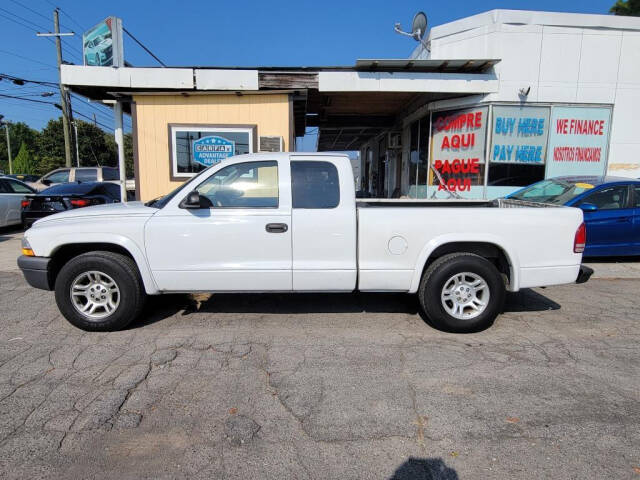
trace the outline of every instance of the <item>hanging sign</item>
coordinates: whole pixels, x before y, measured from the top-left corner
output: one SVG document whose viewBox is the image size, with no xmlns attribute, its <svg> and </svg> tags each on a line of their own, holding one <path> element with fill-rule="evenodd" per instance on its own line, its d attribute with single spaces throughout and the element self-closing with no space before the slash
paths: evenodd
<svg viewBox="0 0 640 480">
<path fill-rule="evenodd" d="M 437 190 L 462 191 L 470 191 L 472 186 L 483 184 L 483 169 L 485 149 L 488 107 L 480 107 L 461 110 L 434 113 L 432 119 L 431 153 L 432 165 L 437 172 L 430 176 L 430 185 L 437 185 Z"/>
<path fill-rule="evenodd" d="M 490 150 L 490 159 L 492 163 L 516 163 L 541 164 L 545 163 L 547 142 L 549 131 L 549 125 L 550 111 L 549 107 L 515 106 L 499 106 L 493 106 L 492 140 Z"/>
<path fill-rule="evenodd" d="M 224 160 L 229 157 L 234 156 L 235 152 L 235 142 L 229 140 L 225 138 L 217 136 L 207 136 L 194 141 L 193 142 L 193 158 L 194 162 L 207 167 Z"/>
<path fill-rule="evenodd" d="M 546 176 L 551 177 L 573 175 L 591 175 L 600 176 L 605 174 L 607 162 L 607 150 L 609 135 L 611 111 L 610 107 L 553 107 Z"/>
</svg>

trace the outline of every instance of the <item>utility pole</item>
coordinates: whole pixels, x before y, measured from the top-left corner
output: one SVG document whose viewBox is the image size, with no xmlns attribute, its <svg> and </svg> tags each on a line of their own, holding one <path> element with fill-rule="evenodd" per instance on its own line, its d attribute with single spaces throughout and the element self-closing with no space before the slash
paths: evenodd
<svg viewBox="0 0 640 480">
<path fill-rule="evenodd" d="M 4 123 L 6 133 L 6 137 L 7 147 L 8 158 L 9 174 L 13 174 L 12 167 L 12 158 L 10 142 L 9 123 L 7 122 L 2 122 L 3 125 Z"/>
<path fill-rule="evenodd" d="M 63 117 L 63 126 L 65 146 L 65 163 L 67 167 L 72 167 L 72 157 L 71 142 L 70 121 L 71 109 L 70 100 L 66 91 L 66 87 L 62 83 L 61 73 L 62 57 L 61 36 L 67 36 L 74 35 L 74 32 L 66 33 L 60 33 L 59 26 L 59 9 L 57 8 L 53 11 L 54 27 L 54 33 L 42 33 L 38 32 L 36 36 L 43 36 L 47 37 L 54 36 L 55 38 L 57 53 L 57 63 L 59 75 L 59 84 Z"/>
<path fill-rule="evenodd" d="M 57 63 L 59 75 L 59 84 L 63 116 L 63 126 L 65 146 L 65 164 L 68 168 L 72 166 L 71 149 L 71 144 L 69 124 L 69 104 L 67 103 L 68 99 L 61 77 L 62 52 L 59 25 L 59 11 L 57 7 L 53 12 L 54 22 L 54 32 L 56 35 L 55 39 L 57 51 Z"/>
<path fill-rule="evenodd" d="M 79 146 L 77 123 L 76 121 L 72 121 L 72 123 L 74 127 L 74 134 L 76 150 L 76 167 L 80 167 Z"/>
</svg>

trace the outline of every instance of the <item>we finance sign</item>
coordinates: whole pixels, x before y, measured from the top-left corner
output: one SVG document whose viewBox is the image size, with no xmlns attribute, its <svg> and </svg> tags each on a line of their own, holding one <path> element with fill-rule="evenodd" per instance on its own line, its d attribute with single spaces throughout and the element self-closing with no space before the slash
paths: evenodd
<svg viewBox="0 0 640 480">
<path fill-rule="evenodd" d="M 224 160 L 235 155 L 235 142 L 219 136 L 207 136 L 194 141 L 193 142 L 193 158 L 194 162 L 207 167 Z"/>
</svg>

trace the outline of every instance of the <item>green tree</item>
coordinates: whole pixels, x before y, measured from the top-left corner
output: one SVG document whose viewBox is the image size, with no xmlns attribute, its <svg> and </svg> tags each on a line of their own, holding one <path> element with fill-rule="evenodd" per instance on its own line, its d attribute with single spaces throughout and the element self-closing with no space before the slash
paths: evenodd
<svg viewBox="0 0 640 480">
<path fill-rule="evenodd" d="M 13 169 L 14 173 L 25 174 L 34 174 L 36 170 L 36 166 L 34 163 L 32 155 L 25 142 L 22 142 L 20 149 L 17 155 L 13 161 Z"/>
<path fill-rule="evenodd" d="M 33 153 L 38 150 L 37 145 L 39 135 L 38 131 L 29 127 L 26 123 L 20 122 L 15 123 L 8 122 L 10 141 L 12 152 L 12 157 L 15 158 L 22 144 L 25 143 L 28 150 Z M 5 126 L 0 131 L 0 169 L 8 173 L 8 155 L 6 141 L 6 134 L 4 130 Z"/>
<path fill-rule="evenodd" d="M 609 12 L 615 15 L 626 16 L 640 16 L 640 0 L 617 0 L 615 4 L 611 7 Z"/>
</svg>

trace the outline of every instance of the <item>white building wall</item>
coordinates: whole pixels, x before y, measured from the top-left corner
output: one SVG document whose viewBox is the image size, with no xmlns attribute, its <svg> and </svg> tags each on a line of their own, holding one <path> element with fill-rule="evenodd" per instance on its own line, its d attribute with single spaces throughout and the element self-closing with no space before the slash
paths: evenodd
<svg viewBox="0 0 640 480">
<path fill-rule="evenodd" d="M 502 60 L 494 67 L 499 80 L 499 92 L 479 97 L 480 101 L 487 101 L 612 104 L 613 108 L 608 174 L 640 178 L 640 137 L 637 133 L 638 118 L 640 113 L 640 19 L 631 17 L 497 10 L 485 13 L 433 28 L 429 36 L 431 50 L 430 55 L 419 46 L 412 57 L 439 59 L 495 58 Z M 479 98 L 439 102 L 435 107 L 456 106 L 476 102 Z M 530 93 L 525 97 L 519 95 L 520 89 L 530 87 Z"/>
</svg>

